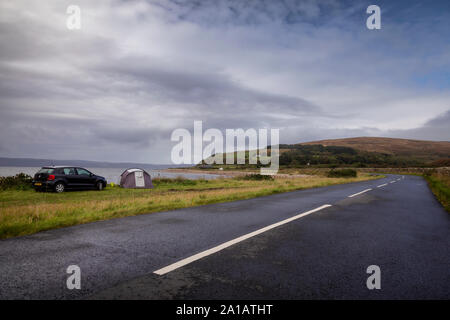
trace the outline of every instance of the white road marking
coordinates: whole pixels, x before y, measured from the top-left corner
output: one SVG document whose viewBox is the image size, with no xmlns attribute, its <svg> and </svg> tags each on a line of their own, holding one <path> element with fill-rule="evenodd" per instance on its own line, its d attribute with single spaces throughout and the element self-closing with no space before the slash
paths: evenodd
<svg viewBox="0 0 450 320">
<path fill-rule="evenodd" d="M 389 183 L 395 183 L 397 181 L 392 181 Z"/>
<path fill-rule="evenodd" d="M 196 254 L 172 264 L 157 270 L 153 272 L 158 275 L 163 275 L 193 262 L 209 255 L 213 254 L 233 245 L 255 236 L 267 231 L 301 218 L 310 214 L 326 208 L 331 206 L 330 204 L 326 204 L 314 209 L 297 215 L 265 227 L 229 241 L 212 248 Z"/>
<path fill-rule="evenodd" d="M 350 198 L 358 195 L 369 191 L 373 189 L 370 188 L 368 189 L 366 189 L 360 192 L 353 194 L 349 196 L 348 197 Z"/>
<path fill-rule="evenodd" d="M 384 183 L 386 184 L 382 184 L 376 187 L 378 188 L 388 185 L 388 183 Z"/>
</svg>

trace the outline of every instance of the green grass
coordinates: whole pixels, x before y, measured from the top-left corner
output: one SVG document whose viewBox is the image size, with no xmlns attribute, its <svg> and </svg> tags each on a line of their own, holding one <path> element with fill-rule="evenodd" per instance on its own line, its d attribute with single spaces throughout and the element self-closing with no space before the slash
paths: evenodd
<svg viewBox="0 0 450 320">
<path fill-rule="evenodd" d="M 439 174 L 432 174 L 428 175 L 424 175 L 424 177 L 427 181 L 429 186 L 433 193 L 446 210 L 446 211 L 450 213 L 450 177 L 445 175 Z"/>
<path fill-rule="evenodd" d="M 61 194 L 51 193 L 39 193 L 32 190 L 12 190 L 0 191 L 0 238 L 6 238 L 34 233 L 39 231 L 108 219 L 215 203 L 246 199 L 278 193 L 296 190 L 371 179 L 376 178 L 363 174 L 355 178 L 331 178 L 320 176 L 314 176 L 299 178 L 279 178 L 271 180 L 246 180 L 241 178 L 212 180 L 154 179 L 155 188 L 150 190 L 128 189 L 123 189 L 119 187 L 108 187 L 102 191 L 89 191 L 67 192 Z"/>
</svg>

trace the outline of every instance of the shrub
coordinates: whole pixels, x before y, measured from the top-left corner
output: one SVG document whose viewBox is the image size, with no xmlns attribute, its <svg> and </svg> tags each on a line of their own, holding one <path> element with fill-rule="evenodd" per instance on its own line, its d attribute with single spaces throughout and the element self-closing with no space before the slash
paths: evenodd
<svg viewBox="0 0 450 320">
<path fill-rule="evenodd" d="M 356 177 L 357 175 L 357 171 L 353 169 L 339 169 L 337 170 L 333 169 L 329 171 L 327 175 L 329 177 Z"/>
<path fill-rule="evenodd" d="M 14 189 L 18 190 L 22 190 L 31 189 L 32 185 L 31 186 L 32 178 L 32 177 L 24 173 L 20 173 L 14 176 L 0 177 L 0 190 Z"/>
<path fill-rule="evenodd" d="M 437 170 L 435 169 L 424 169 L 423 171 L 423 175 L 426 176 L 430 176 L 437 175 Z"/>
<path fill-rule="evenodd" d="M 254 180 L 258 181 L 265 180 L 273 180 L 274 178 L 270 175 L 253 174 L 249 174 L 239 178 L 243 180 Z"/>
<path fill-rule="evenodd" d="M 450 167 L 450 158 L 446 158 L 442 159 L 439 159 L 434 161 L 430 163 L 430 166 L 435 167 Z"/>
<path fill-rule="evenodd" d="M 158 185 L 165 185 L 163 184 L 170 185 L 189 186 L 191 186 L 196 185 L 198 181 L 184 178 L 180 176 L 179 176 L 175 178 L 156 178 L 152 179 L 153 184 Z"/>
</svg>

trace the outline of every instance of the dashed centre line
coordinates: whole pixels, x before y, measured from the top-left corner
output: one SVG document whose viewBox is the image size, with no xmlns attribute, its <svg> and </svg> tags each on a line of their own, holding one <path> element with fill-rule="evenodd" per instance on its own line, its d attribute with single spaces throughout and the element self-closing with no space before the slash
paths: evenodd
<svg viewBox="0 0 450 320">
<path fill-rule="evenodd" d="M 278 222 L 257 230 L 234 239 L 223 243 L 219 245 L 199 253 L 193 255 L 189 257 L 157 270 L 153 272 L 158 275 L 163 275 L 189 264 L 202 258 L 213 254 L 218 252 L 233 245 L 248 239 L 277 227 L 301 218 L 308 215 L 331 206 L 333 206 L 329 204 L 325 204 L 317 208 L 307 211 L 284 220 Z M 372 190 L 372 187 L 348 196 L 348 199 Z M 401 180 L 400 179 L 392 181 L 376 186 L 379 188 L 395 182 Z"/>
<path fill-rule="evenodd" d="M 184 266 L 200 259 L 209 255 L 213 254 L 233 245 L 255 236 L 267 231 L 301 218 L 308 215 L 321 210 L 333 206 L 329 204 L 326 204 L 319 207 L 302 213 L 276 223 L 270 225 L 239 237 L 221 244 L 212 248 L 196 254 L 167 266 L 157 270 L 153 272 L 158 275 L 163 275 Z"/>
<path fill-rule="evenodd" d="M 369 191 L 373 189 L 370 188 L 368 189 L 366 189 L 360 192 L 353 194 L 349 196 L 348 197 L 350 198 L 361 194 Z"/>
</svg>

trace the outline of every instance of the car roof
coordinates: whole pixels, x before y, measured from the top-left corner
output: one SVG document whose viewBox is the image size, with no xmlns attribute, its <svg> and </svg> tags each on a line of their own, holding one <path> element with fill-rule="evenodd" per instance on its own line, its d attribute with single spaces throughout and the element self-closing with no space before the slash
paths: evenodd
<svg viewBox="0 0 450 320">
<path fill-rule="evenodd" d="M 75 166 L 64 166 L 58 165 L 60 166 L 44 166 L 41 168 L 50 168 L 54 169 L 61 168 L 81 168 L 83 167 Z"/>
</svg>

